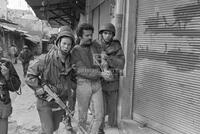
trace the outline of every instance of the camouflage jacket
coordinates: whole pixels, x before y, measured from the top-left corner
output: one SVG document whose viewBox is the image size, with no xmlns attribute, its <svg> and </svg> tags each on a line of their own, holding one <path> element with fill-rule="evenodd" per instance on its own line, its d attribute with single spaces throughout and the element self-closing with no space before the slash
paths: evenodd
<svg viewBox="0 0 200 134">
<path fill-rule="evenodd" d="M 42 55 L 33 61 L 34 62 L 30 65 L 29 66 L 27 73 L 26 82 L 33 90 L 38 90 L 36 89 L 41 88 L 41 85 L 46 82 L 47 83 L 55 87 L 56 87 L 56 91 L 54 91 L 57 95 L 61 97 L 62 100 L 67 100 L 69 89 L 73 88 L 72 87 L 72 83 L 71 79 L 72 75 L 71 74 L 71 69 L 70 56 L 69 54 L 65 62 L 66 63 L 62 63 L 59 57 L 57 48 L 49 53 Z"/>
<path fill-rule="evenodd" d="M 123 69 L 125 64 L 125 58 L 123 50 L 121 46 L 121 43 L 117 40 L 113 40 L 110 42 L 106 44 L 103 40 L 94 40 L 94 43 L 100 44 L 103 52 L 104 50 L 105 52 L 108 57 L 106 60 L 108 63 L 108 69 L 112 72 L 114 77 L 113 81 L 108 81 L 102 80 L 102 84 L 103 90 L 107 90 L 111 91 L 118 90 L 119 88 L 119 81 L 120 71 L 121 73 Z"/>
</svg>

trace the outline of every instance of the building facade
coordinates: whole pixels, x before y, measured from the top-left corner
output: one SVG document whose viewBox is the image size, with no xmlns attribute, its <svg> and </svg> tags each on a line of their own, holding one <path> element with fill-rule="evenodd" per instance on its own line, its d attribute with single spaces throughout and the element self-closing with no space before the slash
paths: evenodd
<svg viewBox="0 0 200 134">
<path fill-rule="evenodd" d="M 199 64 L 200 58 L 199 56 L 200 52 L 199 41 L 200 29 L 200 0 L 167 0 L 163 1 L 159 0 L 87 0 L 76 2 L 79 3 L 86 3 L 85 8 L 85 13 L 81 14 L 80 22 L 88 22 L 94 25 L 94 38 L 98 38 L 98 31 L 101 25 L 108 22 L 112 22 L 116 27 L 116 38 L 120 40 L 124 51 L 126 60 L 125 67 L 123 71 L 123 75 L 120 79 L 120 89 L 118 109 L 118 118 L 119 126 L 123 128 L 125 120 L 144 123 L 149 127 L 161 132 L 168 134 L 199 134 L 200 130 L 200 96 L 200 86 L 199 82 L 200 78 Z M 53 1 L 52 7 L 60 4 L 65 5 L 61 2 Z M 55 14 L 55 17 L 63 20 L 62 15 Z M 35 9 L 34 11 L 40 16 L 43 14 Z M 51 19 L 62 25 L 59 20 Z M 69 0 L 67 4 L 66 0 L 64 3 L 67 5 L 73 0 Z M 42 0 L 37 0 L 39 6 Z M 52 10 L 47 8 L 46 13 Z M 55 12 L 62 9 L 56 8 Z M 34 3 L 29 2 L 33 6 L 34 8 Z"/>
</svg>

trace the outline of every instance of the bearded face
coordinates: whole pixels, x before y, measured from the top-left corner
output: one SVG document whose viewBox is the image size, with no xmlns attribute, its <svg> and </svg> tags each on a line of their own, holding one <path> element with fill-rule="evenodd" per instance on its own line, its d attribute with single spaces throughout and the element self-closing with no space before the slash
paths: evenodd
<svg viewBox="0 0 200 134">
<path fill-rule="evenodd" d="M 92 39 L 93 31 L 91 30 L 83 30 L 83 33 L 81 37 L 79 37 L 80 39 L 80 44 L 89 45 L 92 43 Z"/>
</svg>

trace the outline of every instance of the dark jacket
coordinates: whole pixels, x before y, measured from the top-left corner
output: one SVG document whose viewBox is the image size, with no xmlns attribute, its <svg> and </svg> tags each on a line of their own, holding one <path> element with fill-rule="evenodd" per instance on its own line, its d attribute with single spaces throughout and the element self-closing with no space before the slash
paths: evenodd
<svg viewBox="0 0 200 134">
<path fill-rule="evenodd" d="M 33 59 L 33 55 L 31 51 L 28 49 L 24 49 L 20 52 L 19 56 L 19 60 L 20 59 L 22 63 L 29 63 L 29 61 Z"/>
<path fill-rule="evenodd" d="M 39 57 L 30 65 L 29 66 L 27 73 L 26 83 L 34 90 L 36 90 L 39 88 L 41 88 L 42 83 L 45 82 L 55 87 L 56 87 L 56 91 L 53 91 L 59 96 L 60 96 L 63 101 L 67 100 L 69 91 L 72 87 L 71 86 L 71 77 L 70 73 L 69 73 L 71 69 L 70 56 L 69 54 L 64 64 L 61 61 L 58 55 L 58 51 L 56 48 L 55 50 L 48 53 Z"/>
<path fill-rule="evenodd" d="M 20 88 L 21 82 L 19 77 L 13 65 L 9 60 L 5 58 L 1 58 L 0 60 L 0 64 L 5 64 L 5 65 L 9 70 L 9 78 L 7 81 L 4 77 L 0 72 L 0 84 L 1 82 L 0 87 L 1 93 L 4 94 L 4 98 L 6 99 L 5 102 L 6 103 L 10 103 L 11 100 L 10 99 L 9 91 L 13 92 L 18 90 Z M 0 100 L 0 101 L 4 101 L 4 100 Z"/>
<path fill-rule="evenodd" d="M 95 40 L 94 43 L 99 44 L 100 44 L 103 50 L 104 51 L 105 51 L 108 56 L 107 63 L 108 61 L 108 69 L 113 73 L 114 79 L 113 81 L 108 81 L 102 80 L 102 85 L 103 91 L 114 91 L 119 89 L 119 83 L 120 71 L 121 73 L 124 67 L 125 61 L 125 59 L 123 49 L 122 50 L 121 43 L 117 40 L 113 40 L 110 42 L 106 44 L 103 40 Z"/>
<path fill-rule="evenodd" d="M 92 44 L 88 46 L 82 45 L 77 45 L 73 48 L 72 53 L 72 64 L 75 64 L 77 68 L 77 78 L 82 78 L 92 80 L 99 80 L 100 78 L 100 70 L 99 66 L 94 64 L 94 60 L 93 59 L 95 54 L 99 54 L 101 53 L 101 49 L 99 45 L 100 44 Z"/>
</svg>

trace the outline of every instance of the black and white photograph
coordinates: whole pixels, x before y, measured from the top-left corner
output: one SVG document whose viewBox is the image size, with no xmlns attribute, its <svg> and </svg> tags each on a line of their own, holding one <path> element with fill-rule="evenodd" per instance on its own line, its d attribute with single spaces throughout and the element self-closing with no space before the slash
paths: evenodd
<svg viewBox="0 0 200 134">
<path fill-rule="evenodd" d="M 0 0 L 0 134 L 200 134 L 200 0 Z"/>
</svg>

